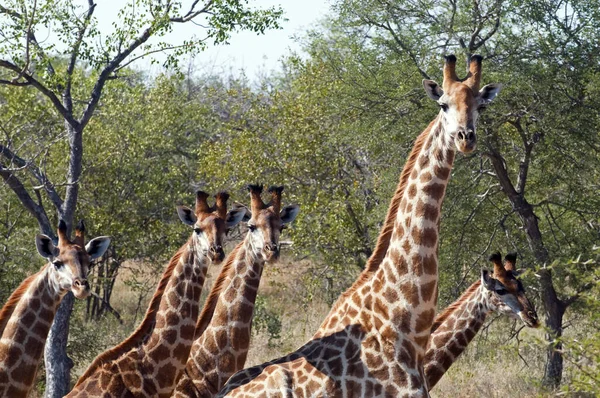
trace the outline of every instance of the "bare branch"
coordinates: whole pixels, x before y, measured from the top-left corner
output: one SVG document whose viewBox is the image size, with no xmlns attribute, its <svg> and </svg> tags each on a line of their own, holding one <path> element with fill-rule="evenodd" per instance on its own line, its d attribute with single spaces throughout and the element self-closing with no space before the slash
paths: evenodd
<svg viewBox="0 0 600 398">
<path fill-rule="evenodd" d="M 53 184 L 49 180 L 44 172 L 38 168 L 33 166 L 31 162 L 26 161 L 15 154 L 8 148 L 6 146 L 0 145 L 0 153 L 11 162 L 22 168 L 27 168 L 36 179 L 40 182 L 59 213 L 60 213 L 62 205 L 62 200 L 57 193 Z"/>
<path fill-rule="evenodd" d="M 200 10 L 195 11 L 195 8 L 199 1 L 200 0 L 195 0 L 191 6 L 189 10 L 185 15 L 180 17 L 170 18 L 170 22 L 181 23 L 188 22 L 196 17 L 201 14 L 207 13 L 214 3 L 214 0 L 208 1 L 204 7 Z"/>
<path fill-rule="evenodd" d="M 33 86 L 37 89 L 48 98 L 49 98 L 55 108 L 68 123 L 73 126 L 78 126 L 79 124 L 73 117 L 71 113 L 67 111 L 59 99 L 54 92 L 35 79 L 35 78 L 27 73 L 23 73 L 23 77 L 29 84 Z M 5 60 L 0 60 L 0 67 L 10 70 L 16 73 L 21 73 L 21 68 L 9 61 Z"/>
<path fill-rule="evenodd" d="M 77 35 L 77 38 L 73 46 L 67 69 L 66 85 L 64 90 L 63 97 L 66 109 L 70 112 L 72 112 L 72 99 L 71 94 L 72 78 L 79 52 L 80 47 L 88 27 L 89 27 L 90 21 L 96 6 L 93 2 L 93 0 L 88 0 L 89 7 L 84 19 L 83 23 Z"/>
<path fill-rule="evenodd" d="M 52 238 L 54 238 L 54 233 L 47 215 L 43 207 L 37 204 L 32 198 L 20 180 L 0 162 L 0 175 L 6 183 L 16 195 L 22 204 L 34 217 L 37 221 L 42 232 Z"/>
</svg>

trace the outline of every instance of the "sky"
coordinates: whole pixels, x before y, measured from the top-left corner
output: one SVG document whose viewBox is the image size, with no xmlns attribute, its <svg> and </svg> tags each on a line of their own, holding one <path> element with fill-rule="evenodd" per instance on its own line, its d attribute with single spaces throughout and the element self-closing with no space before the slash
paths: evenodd
<svg viewBox="0 0 600 398">
<path fill-rule="evenodd" d="M 249 5 L 253 8 L 267 8 L 273 6 L 281 6 L 284 10 L 284 15 L 288 20 L 283 22 L 281 30 L 269 30 L 263 36 L 252 32 L 233 33 L 228 45 L 215 46 L 211 45 L 203 52 L 197 55 L 194 61 L 196 73 L 212 73 L 231 72 L 235 75 L 239 75 L 243 69 L 249 79 L 254 80 L 264 73 L 278 68 L 280 58 L 294 50 L 300 50 L 300 45 L 293 39 L 293 35 L 301 35 L 313 26 L 326 15 L 330 6 L 329 0 L 248 0 Z M 97 0 L 95 15 L 98 21 L 100 31 L 104 33 L 112 30 L 112 24 L 117 18 L 117 12 L 125 2 L 121 0 Z M 177 43 L 196 34 L 202 37 L 202 28 L 190 23 L 174 25 L 174 31 L 162 39 L 172 43 Z M 149 69 L 157 69 L 149 64 L 149 60 L 139 60 L 134 65 L 138 68 Z M 192 2 L 184 0 L 182 10 L 187 6 Z"/>
</svg>

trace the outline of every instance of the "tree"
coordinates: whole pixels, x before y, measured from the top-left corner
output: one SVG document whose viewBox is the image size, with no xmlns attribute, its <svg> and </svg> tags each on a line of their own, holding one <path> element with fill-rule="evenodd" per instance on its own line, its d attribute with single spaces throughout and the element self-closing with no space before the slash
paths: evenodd
<svg viewBox="0 0 600 398">
<path fill-rule="evenodd" d="M 226 43 L 232 30 L 247 30 L 262 33 L 267 29 L 277 27 L 282 14 L 281 9 L 252 10 L 242 0 L 210 0 L 203 2 L 196 0 L 187 5 L 177 1 L 131 0 L 120 10 L 118 22 L 111 33 L 103 38 L 93 14 L 97 6 L 92 0 L 86 2 L 46 0 L 10 0 L 0 6 L 0 18 L 4 39 L 0 45 L 0 67 L 3 71 L 0 83 L 22 89 L 34 89 L 39 97 L 50 104 L 63 125 L 63 132 L 57 142 L 66 142 L 64 155 L 66 159 L 64 183 L 58 175 L 50 175 L 44 166 L 44 151 L 54 143 L 43 140 L 41 150 L 18 154 L 9 139 L 0 146 L 1 159 L 0 175 L 28 212 L 34 217 L 43 233 L 55 238 L 47 207 L 51 206 L 59 218 L 65 221 L 70 232 L 73 224 L 83 172 L 83 134 L 99 106 L 104 89 L 111 80 L 118 79 L 126 67 L 137 60 L 158 52 L 167 52 L 165 66 L 176 67 L 180 55 L 198 52 L 209 43 L 219 44 Z M 46 343 L 45 358 L 47 381 L 46 397 L 61 397 L 68 392 L 71 363 L 66 354 L 69 318 L 73 303 L 73 296 L 68 294 L 60 306 Z M 149 41 L 153 37 L 159 38 L 170 32 L 175 24 L 189 23 L 202 20 L 202 37 L 188 39 L 179 44 Z M 56 32 L 56 40 L 38 40 L 39 34 L 49 30 Z M 76 73 L 80 65 L 86 65 L 86 73 Z M 26 182 L 26 175 L 35 181 L 35 185 Z"/>
</svg>

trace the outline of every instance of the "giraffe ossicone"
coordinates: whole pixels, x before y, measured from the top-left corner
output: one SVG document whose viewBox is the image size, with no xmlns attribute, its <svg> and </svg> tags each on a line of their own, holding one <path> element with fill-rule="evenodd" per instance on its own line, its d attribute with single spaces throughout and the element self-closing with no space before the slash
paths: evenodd
<svg viewBox="0 0 600 398">
<path fill-rule="evenodd" d="M 87 277 L 91 261 L 103 255 L 110 243 L 110 238 L 102 236 L 91 240 L 85 245 L 85 226 L 81 220 L 77 226 L 75 238 L 71 240 L 68 235 L 66 222 L 60 220 L 57 231 L 58 241 L 56 246 L 51 238 L 44 234 L 37 235 L 35 241 L 38 253 L 49 261 L 39 272 L 25 279 L 17 289 L 13 292 L 0 312 L 0 397 L 27 397 L 34 384 L 39 363 L 42 357 L 45 342 L 59 304 L 66 293 L 70 291 L 79 299 L 84 299 L 91 293 Z"/>
<path fill-rule="evenodd" d="M 351 288 L 340 297 L 312 340 L 289 355 L 239 372 L 231 378 L 218 396 L 364 396 L 400 396 L 425 397 L 429 394 L 422 366 L 437 303 L 437 254 L 440 212 L 456 151 L 472 152 L 476 145 L 475 128 L 479 111 L 490 103 L 500 90 L 500 85 L 486 85 L 480 91 L 481 57 L 472 56 L 468 78 L 459 81 L 455 71 L 456 57 L 448 55 L 444 67 L 444 78 L 442 87 L 432 80 L 424 80 L 423 85 L 428 96 L 439 104 L 441 111 L 417 139 L 402 173 L 375 250 L 365 270 Z"/>
</svg>

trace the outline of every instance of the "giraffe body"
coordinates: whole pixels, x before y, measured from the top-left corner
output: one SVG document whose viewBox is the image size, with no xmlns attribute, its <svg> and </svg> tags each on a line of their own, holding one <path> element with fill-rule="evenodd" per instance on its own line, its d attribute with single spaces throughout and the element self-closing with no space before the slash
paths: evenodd
<svg viewBox="0 0 600 398">
<path fill-rule="evenodd" d="M 217 195 L 217 208 L 210 208 L 206 202 L 208 195 L 200 190 L 197 194 L 195 215 L 190 208 L 179 207 L 178 212 L 183 222 L 194 227 L 194 233 L 184 246 L 173 256 L 150 305 L 143 322 L 130 339 L 96 358 L 67 397 L 170 397 L 182 373 L 193 342 L 199 310 L 199 300 L 209 264 L 223 259 L 222 242 L 226 229 L 231 227 L 241 220 L 242 214 L 227 213 L 226 206 L 228 195 L 224 193 Z"/>
<path fill-rule="evenodd" d="M 298 212 L 298 206 L 293 205 L 285 207 L 280 213 L 281 194 L 284 187 L 271 187 L 272 200 L 270 204 L 264 204 L 260 198 L 262 187 L 250 185 L 252 209 L 248 216 L 249 230 L 244 239 L 229 255 L 208 299 L 197 326 L 196 335 L 185 372 L 178 384 L 174 396 L 179 397 L 198 397 L 206 398 L 215 396 L 232 374 L 244 368 L 249 346 L 254 306 L 264 265 L 269 260 L 277 260 L 279 251 L 279 235 L 284 226 L 294 220 Z"/>
<path fill-rule="evenodd" d="M 27 278 L 12 294 L 0 313 L 0 396 L 13 398 L 26 397 L 34 384 L 37 370 L 43 354 L 45 342 L 59 304 L 66 293 L 70 290 L 74 292 L 76 298 L 83 299 L 89 294 L 89 285 L 86 279 L 90 261 L 103 255 L 111 240 L 106 237 L 100 237 L 92 240 L 84 247 L 84 227 L 81 221 L 77 228 L 75 241 L 68 239 L 66 223 L 60 221 L 58 231 L 58 247 L 54 245 L 49 237 L 42 235 L 36 236 L 36 244 L 41 255 L 50 260 L 39 272 Z"/>
<path fill-rule="evenodd" d="M 380 264 L 372 261 L 359 279 L 340 299 L 313 339 L 290 355 L 240 372 L 232 377 L 218 396 L 270 397 L 297 396 L 367 397 L 386 396 L 427 397 L 428 391 L 423 371 L 423 360 L 435 312 L 437 297 L 437 254 L 440 213 L 456 150 L 469 153 L 474 149 L 476 140 L 474 129 L 479 105 L 491 101 L 498 91 L 498 86 L 487 86 L 478 92 L 480 60 L 477 56 L 471 64 L 471 78 L 462 83 L 456 77 L 454 70 L 456 59 L 452 56 L 447 58 L 444 74 L 444 91 L 434 81 L 424 81 L 424 86 L 429 96 L 439 102 L 442 109 L 438 116 L 419 137 L 401 177 L 397 194 L 388 213 L 388 221 L 393 220 L 393 225 L 384 226 L 385 237 L 378 242 L 378 248 L 387 248 Z"/>
</svg>

